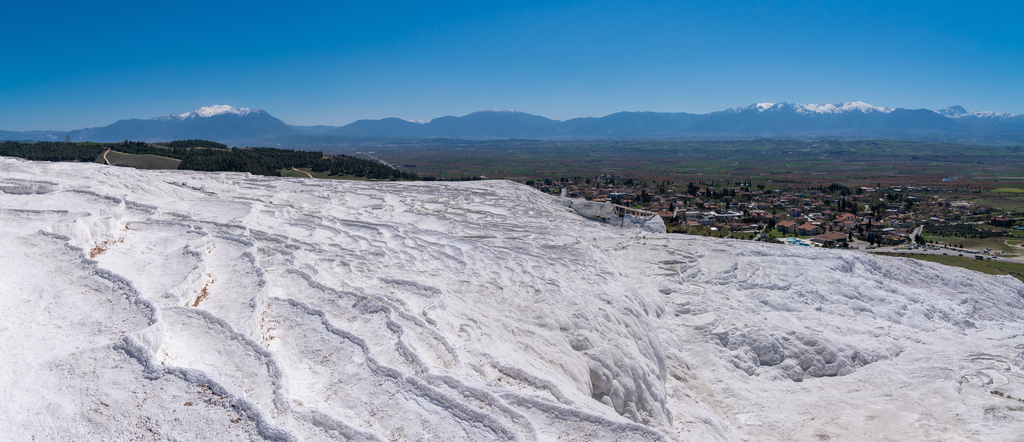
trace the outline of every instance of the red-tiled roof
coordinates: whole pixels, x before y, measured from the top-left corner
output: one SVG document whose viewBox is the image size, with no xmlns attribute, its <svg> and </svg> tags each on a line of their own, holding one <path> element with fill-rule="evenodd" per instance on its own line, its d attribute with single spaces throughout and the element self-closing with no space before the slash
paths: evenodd
<svg viewBox="0 0 1024 442">
<path fill-rule="evenodd" d="M 838 232 L 828 232 L 823 234 L 817 235 L 813 237 L 824 241 L 831 242 L 837 241 L 849 239 L 848 238 L 847 234 L 842 233 Z"/>
</svg>

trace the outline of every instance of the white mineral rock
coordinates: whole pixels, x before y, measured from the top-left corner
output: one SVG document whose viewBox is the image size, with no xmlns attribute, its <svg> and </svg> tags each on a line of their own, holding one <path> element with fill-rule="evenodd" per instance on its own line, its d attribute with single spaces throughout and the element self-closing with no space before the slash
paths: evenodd
<svg viewBox="0 0 1024 442">
<path fill-rule="evenodd" d="M 0 440 L 249 440 L 1014 440 L 1024 433 L 1024 283 L 930 263 L 836 250 L 822 250 L 659 233 L 610 225 L 582 217 L 560 200 L 508 181 L 386 183 L 257 177 L 246 174 L 145 171 L 92 164 L 38 163 L 0 157 L 0 385 Z"/>
</svg>

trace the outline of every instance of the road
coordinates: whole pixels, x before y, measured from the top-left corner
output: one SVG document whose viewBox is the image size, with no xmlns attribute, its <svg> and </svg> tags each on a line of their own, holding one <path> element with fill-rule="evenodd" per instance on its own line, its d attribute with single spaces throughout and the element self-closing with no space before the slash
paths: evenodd
<svg viewBox="0 0 1024 442">
<path fill-rule="evenodd" d="M 982 253 L 964 249 L 941 247 L 937 251 L 930 248 L 924 248 L 914 249 L 907 246 L 897 246 L 893 247 L 881 247 L 865 251 L 870 252 L 879 252 L 903 254 L 912 254 L 945 255 L 969 257 L 978 256 L 984 256 L 986 261 L 989 261 L 988 257 L 992 257 L 991 261 L 999 261 L 1013 263 L 1024 263 L 1024 258 L 1018 257 L 1013 258 L 1003 257 L 996 255 L 986 255 Z"/>
<path fill-rule="evenodd" d="M 294 167 L 292 167 L 292 170 L 299 172 L 305 173 L 309 178 L 315 178 L 308 172 L 306 172 L 298 169 Z"/>
<path fill-rule="evenodd" d="M 917 243 L 916 242 L 916 238 L 921 234 L 923 230 L 923 226 L 918 226 L 913 232 L 910 236 L 910 241 L 912 245 Z"/>
<path fill-rule="evenodd" d="M 923 231 L 923 225 L 915 229 L 911 237 L 911 246 L 896 246 L 880 247 L 866 251 L 873 252 L 884 252 L 889 253 L 912 254 L 947 255 L 968 257 L 979 256 L 985 257 L 985 260 L 997 261 L 1016 263 L 1024 263 L 1024 256 L 1011 258 L 1007 257 L 1003 257 L 997 254 L 987 255 L 982 252 L 952 247 L 940 246 L 938 250 L 933 250 L 930 246 L 916 249 L 911 247 L 917 243 L 913 240 Z"/>
</svg>

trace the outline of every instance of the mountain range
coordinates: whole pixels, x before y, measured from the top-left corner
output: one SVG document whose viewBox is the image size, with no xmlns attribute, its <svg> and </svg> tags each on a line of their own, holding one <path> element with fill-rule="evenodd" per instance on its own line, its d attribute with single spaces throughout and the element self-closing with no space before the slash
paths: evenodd
<svg viewBox="0 0 1024 442">
<path fill-rule="evenodd" d="M 736 139 L 764 137 L 775 138 L 831 138 L 854 139 L 872 138 L 982 142 L 986 144 L 1024 144 L 1024 115 L 969 111 L 958 105 L 941 110 L 889 108 L 859 102 L 844 102 L 835 104 L 762 103 L 705 114 L 652 112 L 620 112 L 601 117 L 576 118 L 563 121 L 511 110 L 486 110 L 458 117 L 446 115 L 423 123 L 390 117 L 378 120 L 360 120 L 344 126 L 299 126 L 287 124 L 261 109 L 236 108 L 224 105 L 203 107 L 183 114 L 168 114 L 157 118 L 120 120 L 108 126 L 68 131 L 0 131 L 0 139 L 21 140 L 61 140 L 109 142 L 129 139 L 152 142 L 195 138 L 212 140 L 231 145 L 270 145 L 298 147 L 347 143 L 359 139 L 414 139 L 447 138 L 475 140 L 502 139 Z"/>
</svg>

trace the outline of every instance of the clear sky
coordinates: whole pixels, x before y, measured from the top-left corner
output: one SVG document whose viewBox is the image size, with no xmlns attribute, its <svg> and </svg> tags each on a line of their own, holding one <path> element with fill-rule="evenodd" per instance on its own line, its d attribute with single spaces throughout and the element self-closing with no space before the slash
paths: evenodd
<svg viewBox="0 0 1024 442">
<path fill-rule="evenodd" d="M 119 119 L 156 117 L 218 103 L 262 109 L 292 125 L 342 125 L 364 118 L 428 119 L 488 109 L 514 109 L 557 119 L 604 115 L 623 110 L 703 113 L 760 102 L 830 103 L 861 100 L 878 106 L 939 109 L 956 103 L 970 109 L 1024 114 L 1024 1 L 820 1 L 534 2 L 528 1 L 418 2 L 227 2 L 211 1 L 100 1 L 94 2 L 6 1 L 0 7 L 3 24 L 0 43 L 0 130 L 66 129 L 107 125 Z"/>
</svg>

